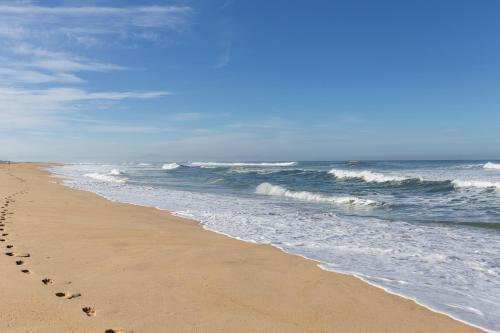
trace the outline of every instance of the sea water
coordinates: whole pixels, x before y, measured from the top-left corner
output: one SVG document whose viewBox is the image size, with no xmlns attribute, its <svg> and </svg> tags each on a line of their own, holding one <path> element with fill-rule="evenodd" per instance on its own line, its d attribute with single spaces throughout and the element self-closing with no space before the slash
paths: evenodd
<svg viewBox="0 0 500 333">
<path fill-rule="evenodd" d="M 500 331 L 500 161 L 351 161 L 329 162 L 244 162 L 230 163 L 177 161 L 167 163 L 71 164 L 49 168 L 55 175 L 63 178 L 68 186 L 93 192 L 113 200 L 155 207 L 198 220 L 204 228 L 246 241 L 273 245 L 287 252 L 318 261 L 322 268 L 354 275 L 389 291 L 412 299 L 434 310 L 491 331 Z"/>
</svg>

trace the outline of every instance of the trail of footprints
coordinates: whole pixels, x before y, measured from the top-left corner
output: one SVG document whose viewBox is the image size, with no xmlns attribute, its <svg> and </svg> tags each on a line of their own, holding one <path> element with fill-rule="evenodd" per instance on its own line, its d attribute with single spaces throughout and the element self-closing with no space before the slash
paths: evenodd
<svg viewBox="0 0 500 333">
<path fill-rule="evenodd" d="M 19 191 L 5 198 L 5 202 L 0 211 L 0 242 L 8 242 L 6 237 L 10 234 L 6 230 L 6 224 L 12 224 L 11 218 L 15 214 L 9 210 L 9 205 L 15 202 L 15 196 L 26 193 L 26 191 Z M 15 263 L 18 266 L 22 266 L 26 264 L 26 258 L 30 258 L 30 253 L 14 252 L 14 244 L 7 244 L 6 247 L 7 251 L 5 255 L 16 258 Z M 59 298 L 70 300 L 81 297 L 82 293 L 65 292 L 56 292 L 54 295 Z M 97 312 L 92 306 L 83 306 L 82 311 L 86 316 L 91 317 L 96 316 Z M 104 333 L 133 333 L 133 330 L 111 329 L 107 329 Z M 41 280 L 44 285 L 49 286 L 54 285 L 54 280 L 46 277 Z M 24 274 L 29 275 L 34 273 L 30 269 L 24 268 L 20 270 Z M 25 181 L 17 177 L 19 181 Z"/>
</svg>

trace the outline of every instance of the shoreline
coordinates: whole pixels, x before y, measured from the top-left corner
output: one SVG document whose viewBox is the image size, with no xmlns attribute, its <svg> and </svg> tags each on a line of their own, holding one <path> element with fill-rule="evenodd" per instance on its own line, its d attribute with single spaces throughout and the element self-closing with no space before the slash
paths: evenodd
<svg viewBox="0 0 500 333">
<path fill-rule="evenodd" d="M 57 181 L 61 185 L 73 189 L 80 190 L 94 194 L 104 199 L 112 202 L 125 204 L 147 208 L 152 208 L 169 213 L 182 219 L 197 223 L 202 229 L 211 232 L 233 239 L 251 244 L 263 246 L 270 246 L 288 255 L 295 256 L 315 263 L 318 268 L 324 271 L 343 275 L 353 277 L 369 285 L 380 289 L 389 294 L 414 302 L 418 305 L 423 307 L 435 313 L 446 316 L 452 319 L 485 332 L 497 332 L 467 321 L 447 312 L 433 308 L 433 307 L 418 300 L 414 297 L 405 295 L 392 290 L 389 288 L 371 281 L 365 278 L 357 272 L 353 271 L 346 271 L 331 269 L 324 267 L 327 263 L 306 256 L 298 253 L 290 252 L 273 243 L 260 243 L 253 240 L 249 240 L 226 233 L 220 231 L 215 229 L 208 228 L 205 224 L 194 217 L 180 212 L 171 211 L 167 209 L 156 206 L 125 201 L 116 200 L 103 194 L 84 189 L 73 187 L 67 184 L 64 184 L 65 178 L 56 175 L 47 168 L 46 170 L 50 172 L 50 176 Z"/>
<path fill-rule="evenodd" d="M 439 331 L 462 332 L 476 332 L 480 328 L 419 304 L 408 298 L 391 292 L 364 280 L 359 276 L 324 269 L 320 267 L 321 262 L 285 252 L 275 245 L 270 246 L 241 240 L 203 227 L 198 221 L 179 216 L 158 208 L 156 213 L 150 207 L 134 204 L 121 203 L 107 199 L 103 196 L 87 191 L 72 189 L 59 183 L 61 179 L 48 174 L 48 172 L 34 169 L 45 164 L 10 164 L 10 168 L 17 169 L 14 173 L 20 173 L 25 176 L 29 176 L 28 182 L 35 182 L 49 188 L 54 193 L 68 197 L 69 202 L 83 197 L 96 204 L 106 206 L 106 212 L 124 210 L 147 216 L 156 221 L 140 223 L 143 219 L 132 218 L 123 224 L 151 238 L 151 242 L 158 241 L 156 235 L 147 233 L 146 227 L 162 232 L 169 228 L 174 229 L 183 240 L 192 236 L 184 231 L 196 233 L 196 239 L 211 245 L 198 250 L 199 245 L 195 242 L 191 243 L 172 260 L 177 263 L 184 252 L 189 253 L 195 248 L 195 259 L 203 263 L 206 261 L 216 265 L 215 269 L 210 263 L 203 268 L 208 270 L 213 269 L 212 274 L 221 279 L 227 279 L 227 273 L 234 274 L 240 279 L 234 280 L 234 275 L 227 282 L 233 286 L 228 294 L 224 283 L 218 291 L 226 296 L 217 295 L 200 300 L 196 296 L 190 295 L 195 301 L 207 306 L 226 302 L 228 297 L 237 304 L 253 302 L 259 306 L 251 308 L 257 312 L 246 310 L 242 312 L 224 314 L 229 318 L 242 317 L 257 329 L 279 331 L 306 331 L 317 332 L 340 327 L 350 331 L 363 331 L 369 327 L 374 331 L 400 331 L 400 330 L 420 332 L 427 328 L 439 327 Z M 259 279 L 277 264 L 281 268 L 261 280 L 267 287 L 261 292 L 259 285 L 253 285 L 255 294 L 238 290 L 252 285 L 252 281 L 248 281 L 242 271 Z M 116 229 L 101 220 L 91 225 L 99 239 L 114 238 Z M 144 271 L 149 267 L 145 262 L 158 269 L 155 262 L 148 261 L 148 257 L 132 258 L 125 257 L 121 259 L 129 265 L 144 265 Z M 273 303 L 277 300 L 262 301 L 262 297 L 274 293 L 274 296 L 286 298 L 296 306 L 301 307 L 300 311 L 289 305 L 284 309 L 278 309 L 285 301 Z M 306 293 L 309 306 L 304 306 L 296 290 L 309 284 L 316 284 L 321 287 L 302 290 L 299 294 Z M 135 316 L 122 309 L 111 316 L 113 322 L 126 317 L 129 322 L 137 322 L 128 319 Z M 129 327 L 135 331 L 159 332 L 153 325 L 142 322 L 138 327 Z M 138 254 L 134 251 L 147 251 L 149 247 L 157 246 L 160 251 L 163 245 L 145 242 L 128 254 Z M 164 292 L 169 292 L 161 285 L 166 281 L 155 279 L 154 275 L 148 277 L 155 281 L 141 280 L 144 285 L 151 283 Z M 126 248 L 130 247 L 130 243 L 139 242 L 131 235 L 120 237 L 120 245 Z M 187 265 L 182 268 L 189 271 L 188 278 L 199 273 L 199 267 Z M 280 281 L 292 280 L 293 288 L 288 287 L 281 290 Z M 227 247 L 239 252 L 237 257 L 220 250 Z M 197 325 L 188 327 L 181 325 L 175 331 L 188 331 Z M 202 252 L 215 250 L 218 257 L 213 257 Z M 270 319 L 265 315 L 270 311 L 279 316 Z M 164 315 L 157 315 L 157 319 L 169 322 Z M 230 327 L 224 326 L 217 331 L 231 331 Z M 210 324 L 204 323 L 204 329 L 215 329 Z M 230 257 L 229 263 L 219 261 L 226 256 Z M 236 263 L 240 267 L 233 272 L 230 268 Z M 85 226 L 72 226 L 79 230 L 86 230 Z M 135 301 L 139 302 L 150 299 L 139 297 Z M 4 167 L 1 166 L 0 177 L 4 176 Z M 72 247 L 66 247 L 67 252 L 75 251 Z M 210 315 L 221 316 L 220 310 Z M 57 232 L 64 234 L 59 224 Z M 295 323 L 290 327 L 288 321 L 284 317 Z M 318 290 L 322 290 L 326 293 L 317 295 Z M 76 207 L 86 206 L 82 201 Z M 326 296 L 342 299 L 335 301 Z M 219 284 L 218 280 L 213 280 L 211 284 Z M 288 264 L 300 266 L 299 270 Z M 110 229 L 99 233 L 101 228 Z M 198 291 L 203 293 L 204 289 L 198 287 Z M 56 184 L 49 181 L 57 178 Z M 160 271 L 169 277 L 169 272 Z M 100 216 L 92 216 L 98 221 Z M 276 287 L 281 291 L 276 295 Z M 199 231 L 192 229 L 193 224 Z M 382 304 L 383 308 L 374 309 Z M 126 220 L 120 213 L 121 220 Z M 77 244 L 79 239 L 72 239 Z M 93 246 L 100 246 L 95 241 Z M 192 292 L 189 287 L 185 292 Z M 187 314 L 193 309 L 186 309 Z M 251 265 L 246 264 L 245 261 L 250 261 Z M 112 302 L 108 307 L 113 308 Z M 204 313 L 207 309 L 199 310 Z M 349 311 L 344 310 L 347 305 Z M 354 318 L 352 311 L 356 311 Z M 294 271 L 291 276 L 289 271 Z M 173 237 L 177 243 L 177 237 Z M 121 285 L 121 289 L 127 286 Z M 37 191 L 36 187 L 31 190 Z"/>
</svg>

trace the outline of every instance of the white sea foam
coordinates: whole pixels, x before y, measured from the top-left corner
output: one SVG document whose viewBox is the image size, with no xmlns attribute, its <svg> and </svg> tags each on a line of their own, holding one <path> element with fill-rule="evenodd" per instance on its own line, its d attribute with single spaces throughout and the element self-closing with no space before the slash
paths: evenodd
<svg viewBox="0 0 500 333">
<path fill-rule="evenodd" d="M 477 188 L 495 188 L 500 189 L 500 182 L 496 182 L 477 180 L 453 180 L 452 183 L 455 187 L 460 188 L 468 187 Z"/>
<path fill-rule="evenodd" d="M 372 200 L 359 198 L 351 196 L 331 196 L 318 193 L 313 193 L 305 191 L 292 191 L 278 185 L 274 185 L 266 182 L 257 186 L 256 191 L 257 194 L 273 196 L 278 196 L 296 199 L 305 201 L 314 202 L 326 203 L 355 205 L 370 206 L 377 205 L 377 202 Z"/>
<path fill-rule="evenodd" d="M 162 165 L 162 169 L 167 170 L 171 170 L 176 169 L 180 167 L 180 165 L 176 163 L 167 163 Z"/>
<path fill-rule="evenodd" d="M 273 168 L 245 167 L 235 167 L 230 169 L 226 172 L 231 173 L 243 174 L 250 173 L 255 173 L 263 175 L 267 175 L 282 172 L 285 171 L 302 172 L 313 171 L 311 170 L 295 168 L 285 168 L 279 167 Z"/>
<path fill-rule="evenodd" d="M 297 165 L 297 162 L 261 162 L 257 163 L 237 162 L 232 163 L 220 162 L 194 162 L 190 163 L 191 166 L 206 167 L 232 167 L 245 166 L 264 167 L 268 166 L 281 167 L 292 166 Z"/>
<path fill-rule="evenodd" d="M 484 164 L 483 168 L 488 169 L 500 169 L 500 163 L 486 162 L 488 163 Z"/>
<path fill-rule="evenodd" d="M 118 176 L 124 174 L 124 172 L 118 169 L 112 169 L 109 173 L 109 175 Z"/>
<path fill-rule="evenodd" d="M 126 179 L 118 177 L 116 177 L 112 175 L 97 173 L 88 173 L 83 175 L 86 177 L 91 178 L 99 181 L 117 183 L 125 183 L 126 181 Z"/>
<path fill-rule="evenodd" d="M 375 182 L 379 183 L 388 182 L 399 182 L 411 179 L 411 178 L 401 176 L 393 175 L 387 175 L 373 172 L 368 170 L 362 171 L 354 171 L 346 170 L 332 169 L 327 173 L 332 174 L 337 178 L 342 179 L 347 179 L 358 178 L 362 179 L 367 182 Z"/>
</svg>

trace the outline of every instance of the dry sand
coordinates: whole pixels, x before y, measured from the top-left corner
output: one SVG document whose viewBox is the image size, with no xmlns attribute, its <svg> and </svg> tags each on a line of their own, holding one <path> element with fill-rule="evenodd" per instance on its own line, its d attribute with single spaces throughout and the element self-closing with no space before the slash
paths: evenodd
<svg viewBox="0 0 500 333">
<path fill-rule="evenodd" d="M 111 202 L 91 193 L 70 189 L 59 185 L 35 164 L 0 165 L 0 203 L 2 236 L 0 262 L 0 332 L 45 332 L 56 333 L 79 332 L 320 332 L 475 332 L 479 330 L 422 307 L 411 301 L 390 294 L 350 276 L 323 271 L 314 262 L 283 253 L 273 247 L 246 243 L 204 230 L 196 222 L 180 218 L 161 210 Z M 13 257 L 2 254 L 12 251 Z"/>
</svg>

